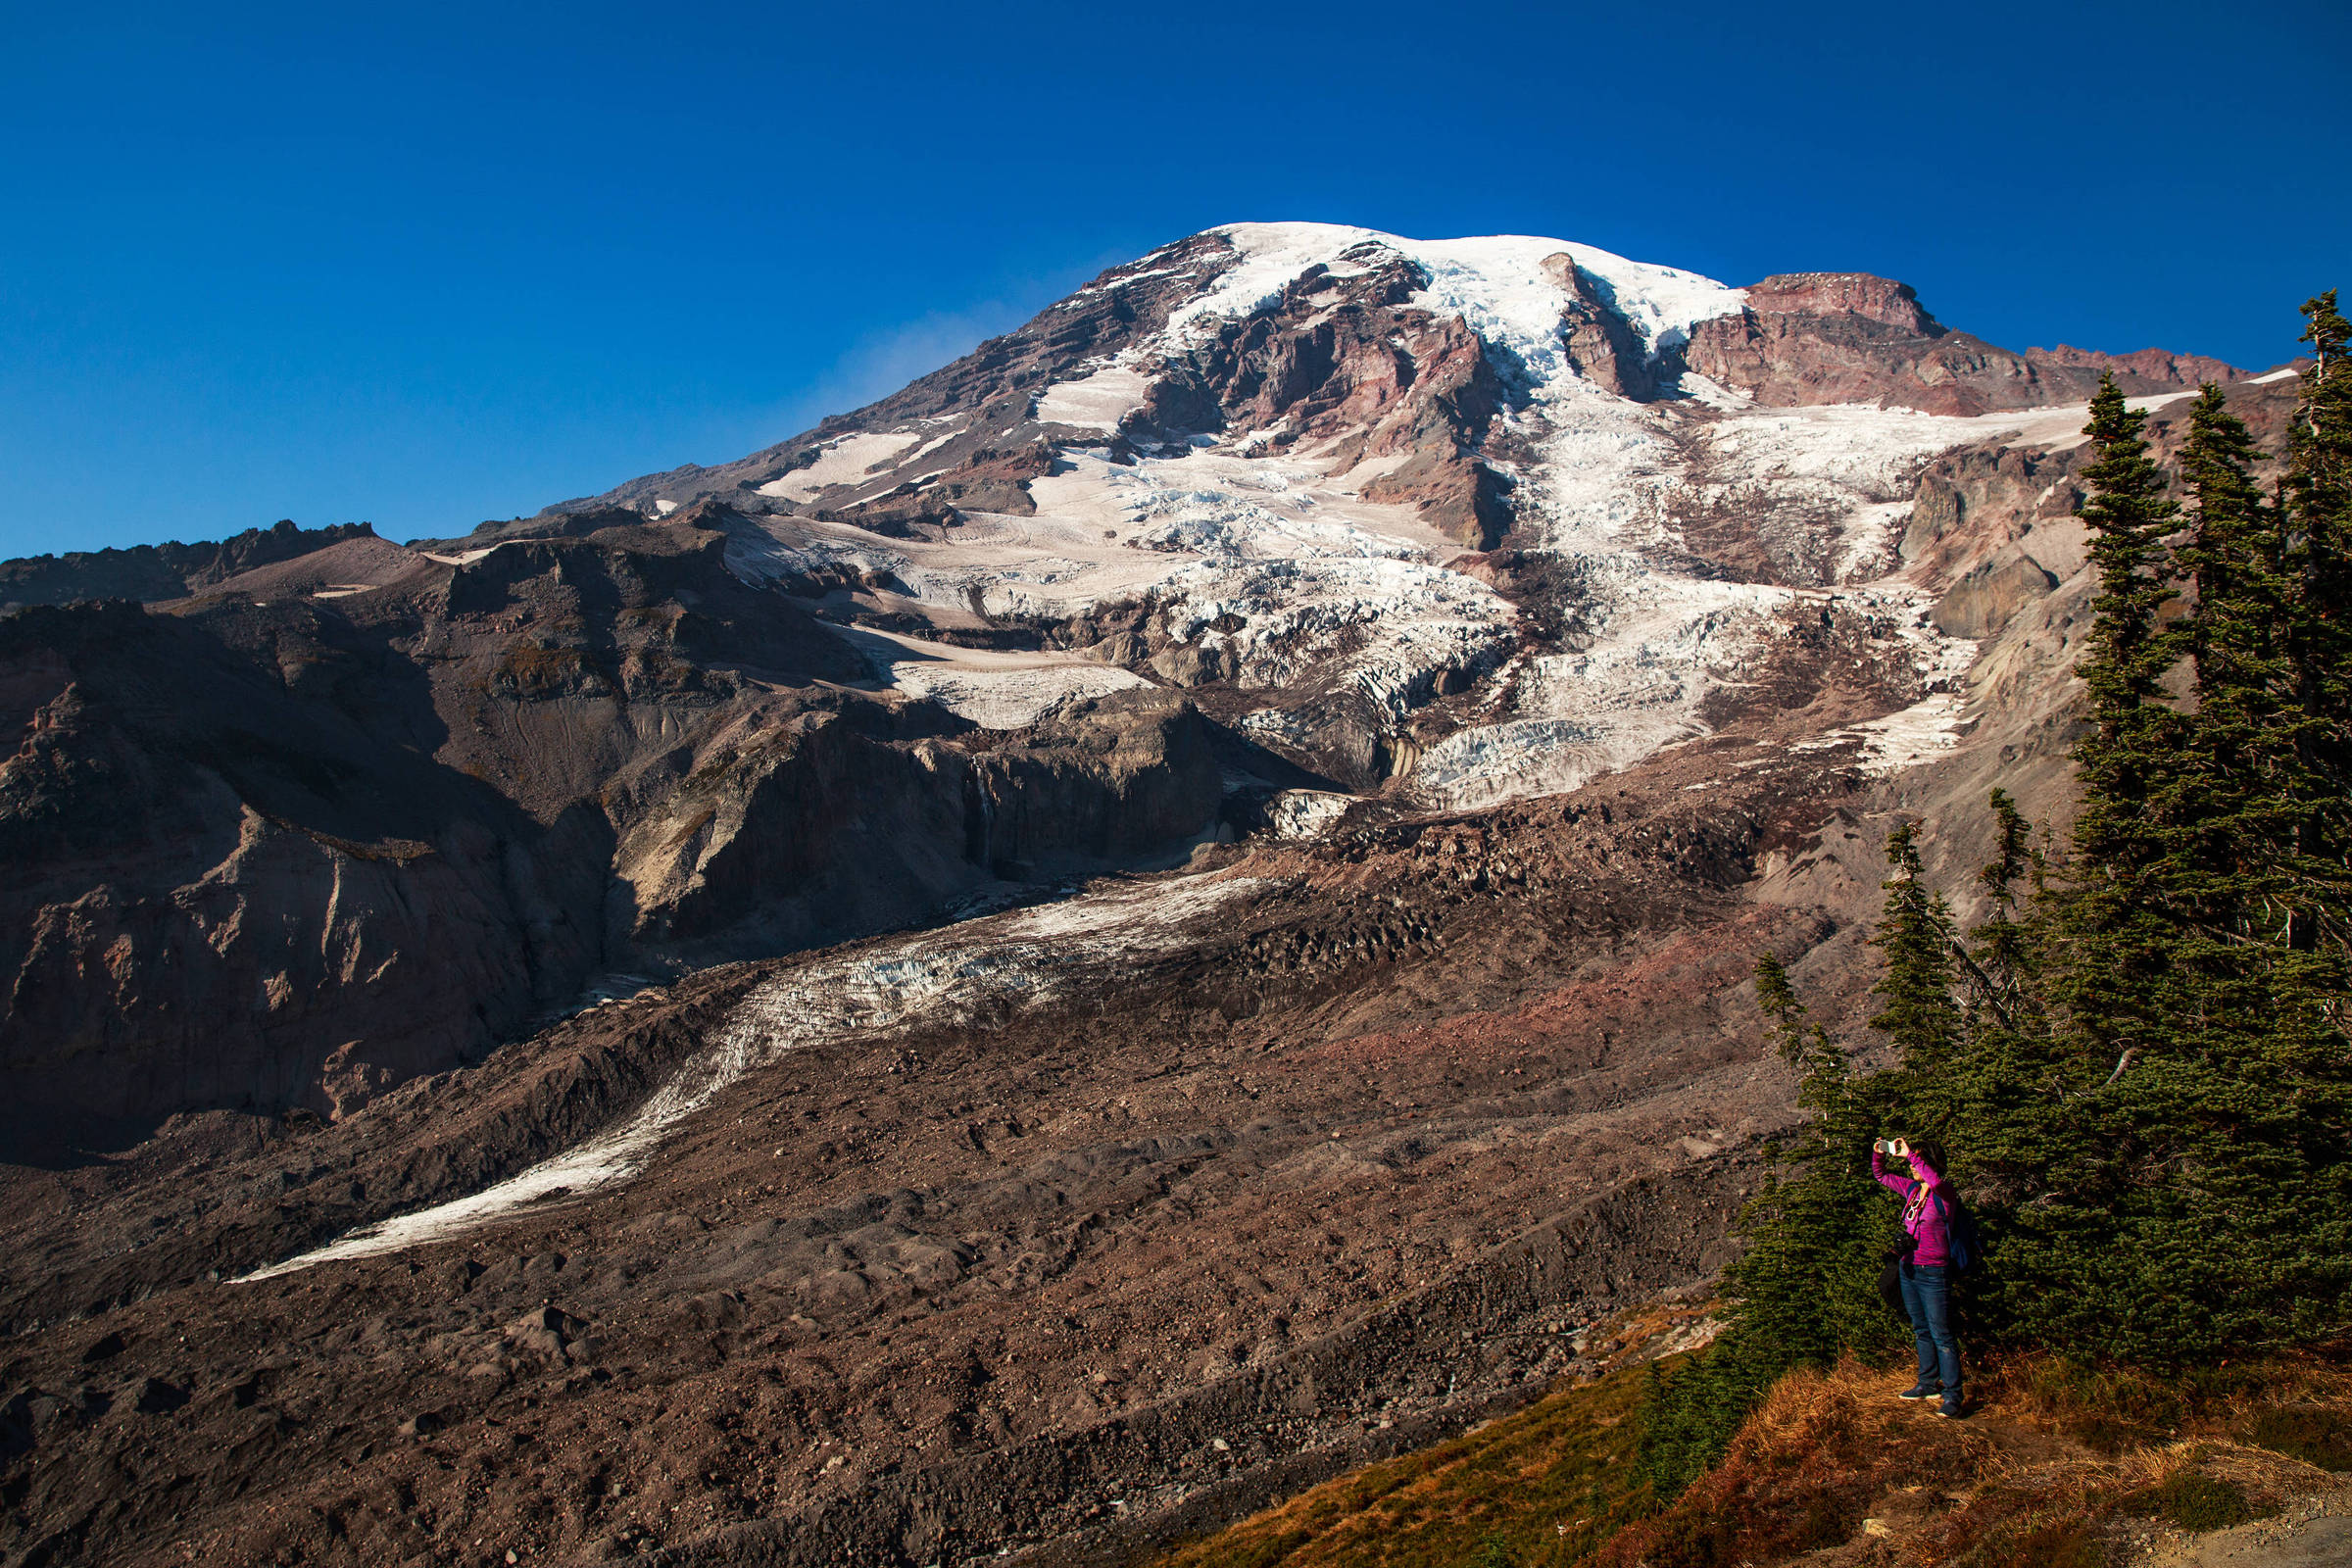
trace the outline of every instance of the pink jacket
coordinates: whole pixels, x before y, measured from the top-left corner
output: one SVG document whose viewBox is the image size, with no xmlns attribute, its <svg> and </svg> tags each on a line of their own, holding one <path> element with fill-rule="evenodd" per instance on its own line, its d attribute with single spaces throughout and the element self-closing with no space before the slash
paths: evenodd
<svg viewBox="0 0 2352 1568">
<path fill-rule="evenodd" d="M 1941 1178 L 1915 1153 L 1908 1157 L 1913 1176 L 1907 1177 L 1886 1170 L 1881 1153 L 1874 1148 L 1872 1155 L 1873 1178 L 1905 1197 L 1904 1228 L 1918 1243 L 1912 1260 L 1916 1265 L 1949 1265 L 1950 1257 L 1945 1216 L 1941 1205 L 1930 1200 L 1931 1192 L 1941 1185 Z"/>
</svg>

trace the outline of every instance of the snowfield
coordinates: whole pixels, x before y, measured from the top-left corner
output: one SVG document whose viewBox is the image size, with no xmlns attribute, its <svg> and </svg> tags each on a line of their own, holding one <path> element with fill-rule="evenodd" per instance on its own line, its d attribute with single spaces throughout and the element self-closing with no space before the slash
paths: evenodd
<svg viewBox="0 0 2352 1568">
<path fill-rule="evenodd" d="M 852 434 L 829 443 L 812 465 L 760 486 L 760 494 L 797 502 L 809 500 L 826 486 L 854 482 L 924 439 L 919 432 L 894 431 Z"/>
<path fill-rule="evenodd" d="M 1489 343 L 1517 358 L 1541 384 L 1565 371 L 1559 326 L 1565 296 L 1542 269 L 1546 258 L 1565 254 L 1597 282 L 1653 355 L 1685 337 L 1696 321 L 1735 313 L 1744 305 L 1745 293 L 1692 273 L 1628 260 L 1594 247 L 1535 236 L 1499 236 L 1420 242 L 1369 229 L 1318 223 L 1233 223 L 1210 230 L 1232 243 L 1242 260 L 1196 299 L 1170 316 L 1167 335 L 1179 345 L 1196 338 L 1215 319 L 1245 317 L 1278 302 L 1292 281 L 1315 265 L 1340 277 L 1369 270 L 1341 260 L 1361 246 L 1391 251 L 1418 264 L 1432 281 L 1412 302 L 1436 315 L 1460 317 Z"/>
<path fill-rule="evenodd" d="M 1084 378 L 1052 386 L 1039 398 L 1034 416 L 1041 422 L 1114 432 L 1125 416 L 1140 407 L 1148 387 L 1147 377 L 1134 368 L 1107 364 Z"/>
<path fill-rule="evenodd" d="M 835 632 L 860 649 L 887 682 L 913 696 L 926 698 L 985 728 L 1013 729 L 1032 725 L 1071 703 L 1151 684 L 1128 670 L 1064 654 L 1002 652 L 972 649 L 865 628 L 831 626 Z"/>
</svg>

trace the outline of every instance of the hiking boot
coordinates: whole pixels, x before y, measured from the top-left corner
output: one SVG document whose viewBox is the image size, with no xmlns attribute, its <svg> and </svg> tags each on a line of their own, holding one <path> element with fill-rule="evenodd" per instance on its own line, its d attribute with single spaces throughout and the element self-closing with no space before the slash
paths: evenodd
<svg viewBox="0 0 2352 1568">
<path fill-rule="evenodd" d="M 1922 1381 L 1911 1388 L 1900 1393 L 1897 1396 L 1904 1400 L 1913 1401 L 1938 1397 L 1942 1392 L 1939 1385 L 1932 1385 Z"/>
</svg>

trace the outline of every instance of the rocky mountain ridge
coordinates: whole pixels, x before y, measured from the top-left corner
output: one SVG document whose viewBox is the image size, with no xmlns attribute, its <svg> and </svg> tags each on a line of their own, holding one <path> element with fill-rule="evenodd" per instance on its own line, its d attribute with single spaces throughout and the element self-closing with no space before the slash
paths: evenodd
<svg viewBox="0 0 2352 1568">
<path fill-rule="evenodd" d="M 936 708 L 876 699 L 863 656 L 787 597 L 745 585 L 726 570 L 721 532 L 609 514 L 576 520 L 570 532 L 454 563 L 357 534 L 224 579 L 149 611 L 122 602 L 26 610 L 0 622 L 0 659 L 21 745 L 0 771 L 0 817 L 13 864 L 0 949 L 11 984 L 0 1048 L 13 1090 L 7 1134 L 16 1156 L 51 1157 L 61 1142 L 136 1141 L 172 1114 L 209 1110 L 339 1114 L 404 1079 L 476 1059 L 622 964 L 696 962 L 693 948 L 776 951 L 928 917 L 943 902 L 1021 878 L 1158 854 L 1213 825 L 1220 793 L 1210 735 L 1181 700 L 1120 694 L 1053 724 L 965 744 L 975 726 Z"/>
<path fill-rule="evenodd" d="M 20 739 L 0 770 L 0 839 L 21 867 L 0 919 L 0 1067 L 13 1089 L 0 1423 L 5 1561 L 317 1560 L 958 1561 L 1116 1551 L 1128 1516 L 1214 1520 L 1331 1468 L 1521 1400 L 1574 1358 L 1576 1331 L 1643 1293 L 1702 1278 L 1791 1094 L 1740 985 L 1754 951 L 1780 952 L 1830 1014 L 1858 1003 L 1885 824 L 1922 814 L 1933 858 L 1970 864 L 1989 783 L 2059 816 L 2086 581 L 2076 506 L 2082 397 L 2104 369 L 2145 400 L 2162 448 L 2206 377 L 2275 450 L 2296 382 L 2180 356 L 1998 350 L 1939 324 L 1900 283 L 1801 273 L 1736 288 L 1552 239 L 1420 241 L 1320 224 L 1243 224 L 1164 246 L 893 397 L 728 466 L 677 469 L 456 539 L 398 546 L 360 532 L 170 566 L 132 602 L 34 605 L 0 619 L 0 703 Z M 135 1451 L 154 1485 L 124 1494 L 115 1467 Z"/>
<path fill-rule="evenodd" d="M 316 530 L 302 530 L 290 519 L 282 519 L 269 529 L 251 528 L 223 542 L 169 543 L 0 561 L 0 612 L 34 605 L 57 605 L 99 599 L 172 600 L 193 594 L 246 571 L 315 552 L 349 539 L 373 538 L 371 524 L 348 523 Z"/>
</svg>

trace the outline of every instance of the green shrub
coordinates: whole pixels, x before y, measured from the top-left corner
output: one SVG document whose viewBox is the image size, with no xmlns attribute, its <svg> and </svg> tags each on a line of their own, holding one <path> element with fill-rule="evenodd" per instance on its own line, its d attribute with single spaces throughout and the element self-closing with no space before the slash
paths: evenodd
<svg viewBox="0 0 2352 1568">
<path fill-rule="evenodd" d="M 1501 1533 L 1491 1532 L 1483 1541 L 1478 1554 L 1474 1560 L 1474 1568 L 1521 1568 L 1520 1561 Z"/>
<path fill-rule="evenodd" d="M 1721 1458 L 1736 1432 L 1776 1381 L 1796 1363 L 1778 1340 L 1736 1324 L 1699 1354 L 1673 1370 L 1652 1363 L 1644 1395 L 1637 1461 L 1640 1476 L 1659 1502 L 1670 1501 Z"/>
<path fill-rule="evenodd" d="M 2352 1471 L 2352 1416 L 2341 1410 L 2301 1406 L 2267 1410 L 2258 1415 L 2244 1430 L 2244 1441 L 2329 1471 Z"/>
<path fill-rule="evenodd" d="M 1956 1568 L 2106 1568 L 2108 1555 L 2098 1536 L 2087 1523 L 2077 1519 L 2048 1522 L 2001 1535 L 1956 1560 Z"/>
<path fill-rule="evenodd" d="M 2183 1531 L 2202 1533 L 2244 1524 L 2254 1515 L 2244 1491 L 2235 1484 L 2184 1470 L 2157 1486 L 2139 1493 L 2126 1503 L 2130 1511 L 2157 1515 Z"/>
</svg>

